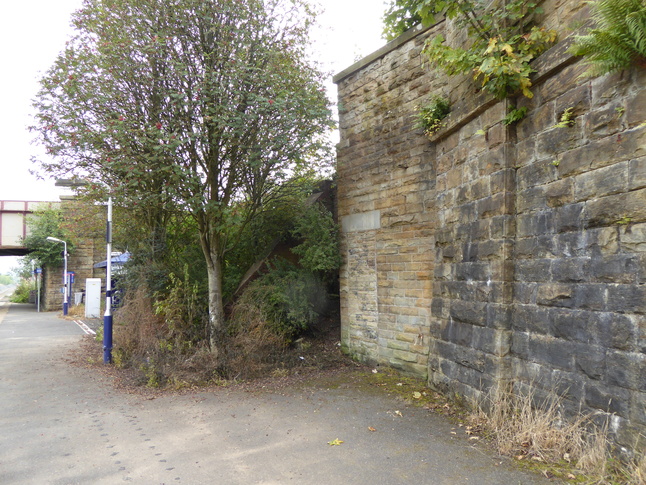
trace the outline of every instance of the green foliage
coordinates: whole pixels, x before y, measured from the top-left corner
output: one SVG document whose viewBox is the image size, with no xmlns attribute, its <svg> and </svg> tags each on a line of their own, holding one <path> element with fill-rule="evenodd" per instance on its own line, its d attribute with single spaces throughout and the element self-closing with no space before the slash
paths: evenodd
<svg viewBox="0 0 646 485">
<path fill-rule="evenodd" d="M 576 123 L 575 119 L 574 108 L 572 107 L 567 107 L 561 114 L 559 118 L 559 122 L 554 126 L 558 128 L 562 128 L 573 127 Z"/>
<path fill-rule="evenodd" d="M 25 258 L 25 261 L 36 261 L 38 264 L 56 267 L 63 265 L 63 253 L 64 245 L 57 242 L 48 241 L 46 237 L 54 237 L 66 241 L 68 253 L 73 252 L 74 246 L 74 242 L 69 233 L 65 231 L 62 213 L 59 207 L 51 207 L 43 206 L 35 211 L 27 220 L 27 224 L 29 229 L 28 234 L 24 239 L 23 243 L 30 252 Z"/>
<path fill-rule="evenodd" d="M 383 18 L 384 24 L 384 37 L 388 40 L 392 40 L 416 25 L 421 24 L 426 27 L 435 23 L 437 16 L 442 15 L 453 18 L 465 9 L 469 8 L 471 4 L 477 2 L 458 0 L 391 0 L 388 8 Z"/>
<path fill-rule="evenodd" d="M 527 107 L 522 107 L 518 108 L 513 106 L 509 111 L 506 117 L 502 120 L 505 125 L 510 125 L 517 122 L 521 120 L 526 116 L 528 109 Z"/>
<path fill-rule="evenodd" d="M 311 194 L 317 190 L 316 185 L 321 181 L 308 177 L 296 177 L 287 183 L 273 188 L 267 203 L 260 208 L 252 218 L 243 213 L 249 208 L 245 203 L 234 206 L 230 220 L 231 225 L 237 226 L 230 231 L 231 236 L 227 238 L 227 247 L 223 264 L 224 281 L 223 281 L 225 300 L 230 300 L 244 275 L 250 267 L 266 254 L 276 243 L 288 241 L 295 220 L 304 209 L 304 202 Z"/>
<path fill-rule="evenodd" d="M 646 3 L 642 0 L 598 0 L 591 3 L 593 10 L 593 17 L 596 22 L 596 27 L 592 29 L 585 35 L 575 37 L 575 43 L 569 51 L 575 55 L 584 56 L 589 67 L 584 75 L 591 76 L 597 76 L 629 68 L 635 65 L 646 67 Z"/>
<path fill-rule="evenodd" d="M 451 109 L 449 100 L 439 96 L 434 96 L 428 104 L 420 108 L 418 112 L 418 128 L 422 129 L 427 136 L 431 136 L 443 126 L 443 120 L 450 113 Z"/>
<path fill-rule="evenodd" d="M 14 278 L 10 275 L 6 274 L 0 274 L 0 285 L 10 285 L 14 282 Z"/>
<path fill-rule="evenodd" d="M 335 272 L 340 267 L 342 262 L 339 245 L 339 229 L 333 218 L 332 214 L 322 204 L 314 204 L 305 210 L 294 222 L 294 226 L 291 232 L 294 237 L 302 242 L 290 250 L 299 257 L 299 263 L 302 268 L 312 273 L 321 273 Z"/>
<path fill-rule="evenodd" d="M 273 330 L 285 338 L 290 339 L 307 329 L 315 322 L 324 310 L 327 302 L 327 295 L 324 285 L 317 276 L 284 260 L 276 259 L 271 270 L 248 285 L 238 303 L 240 306 L 249 305 L 259 307 L 263 317 Z"/>
<path fill-rule="evenodd" d="M 187 350 L 205 337 L 205 325 L 206 315 L 204 309 L 206 305 L 204 293 L 199 291 L 199 286 L 190 280 L 188 264 L 186 264 L 182 280 L 171 272 L 165 294 L 157 294 L 153 304 L 155 314 L 163 318 L 165 326 L 165 336 L 160 342 L 160 349 L 168 351 L 175 349 L 179 351 Z"/>
<path fill-rule="evenodd" d="M 34 282 L 30 279 L 22 279 L 14 291 L 10 299 L 11 302 L 16 303 L 28 303 L 29 299 L 30 291 L 35 290 L 35 286 Z"/>
<path fill-rule="evenodd" d="M 488 1 L 484 0 L 395 0 L 385 16 L 386 34 L 389 38 L 398 35 L 404 27 L 416 22 L 430 25 L 438 14 L 442 14 L 468 30 L 470 44 L 464 47 L 446 45 L 443 35 L 438 35 L 430 39 L 425 47 L 425 52 L 433 65 L 437 65 L 449 75 L 473 74 L 474 80 L 479 81 L 483 89 L 500 99 L 520 93 L 528 97 L 532 97 L 530 76 L 533 71 L 529 63 L 549 47 L 556 39 L 556 32 L 529 25 L 533 15 L 540 11 L 535 1 L 527 0 Z"/>
</svg>

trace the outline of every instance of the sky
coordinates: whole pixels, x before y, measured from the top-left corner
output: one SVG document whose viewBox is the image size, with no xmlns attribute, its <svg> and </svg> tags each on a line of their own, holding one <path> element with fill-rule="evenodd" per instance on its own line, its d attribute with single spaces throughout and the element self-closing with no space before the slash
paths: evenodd
<svg viewBox="0 0 646 485">
<path fill-rule="evenodd" d="M 81 6 L 83 0 L 29 0 L 25 1 L 6 1 L 0 19 L 0 49 L 4 66 L 0 74 L 0 148 L 0 200 L 27 200 L 40 201 L 57 200 L 64 190 L 54 186 L 54 179 L 40 180 L 29 172 L 37 167 L 31 162 L 31 157 L 42 153 L 42 148 L 31 143 L 32 136 L 26 128 L 31 124 L 33 113 L 31 103 L 38 90 L 38 80 L 51 65 L 73 31 L 70 25 L 70 15 Z M 382 26 L 381 19 L 384 9 L 384 0 L 317 0 L 324 10 L 319 19 L 320 27 L 314 38 L 317 58 L 323 65 L 324 70 L 336 74 L 384 45 L 385 41 L 381 38 Z M 0 273 L 5 273 L 14 262 L 12 258 L 0 258 Z M 336 91 L 330 80 L 328 88 L 331 100 L 336 101 Z"/>
</svg>

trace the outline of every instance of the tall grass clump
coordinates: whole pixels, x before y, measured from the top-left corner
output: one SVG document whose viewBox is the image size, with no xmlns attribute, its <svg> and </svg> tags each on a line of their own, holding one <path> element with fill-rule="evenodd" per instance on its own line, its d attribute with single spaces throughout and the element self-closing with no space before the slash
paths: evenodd
<svg viewBox="0 0 646 485">
<path fill-rule="evenodd" d="M 500 454 L 535 463 L 539 466 L 545 466 L 571 480 L 576 479 L 578 483 L 646 485 L 646 459 L 639 454 L 630 462 L 623 462 L 614 456 L 610 440 L 607 419 L 601 425 L 595 424 L 596 414 L 580 415 L 567 418 L 564 414 L 564 397 L 553 391 L 539 398 L 535 387 L 531 385 L 520 391 L 514 392 L 511 386 L 497 386 L 473 407 L 474 411 L 469 420 L 486 434 Z"/>
</svg>

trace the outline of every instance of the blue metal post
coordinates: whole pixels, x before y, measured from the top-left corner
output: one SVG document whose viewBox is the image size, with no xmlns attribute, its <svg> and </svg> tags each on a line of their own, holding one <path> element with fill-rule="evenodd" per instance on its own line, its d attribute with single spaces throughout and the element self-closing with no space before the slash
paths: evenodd
<svg viewBox="0 0 646 485">
<path fill-rule="evenodd" d="M 69 291 L 68 281 L 69 279 L 67 272 L 68 262 L 67 245 L 65 241 L 63 241 L 64 247 L 64 294 L 63 311 L 63 315 L 68 315 Z"/>
<path fill-rule="evenodd" d="M 111 350 L 112 352 L 112 329 L 113 325 L 111 308 L 112 304 L 111 274 L 112 244 L 112 200 L 109 196 L 108 203 L 106 235 L 106 248 L 107 255 L 106 278 L 106 300 L 104 318 L 104 325 L 103 348 L 104 352 L 103 359 L 105 364 L 111 363 L 112 359 Z"/>
</svg>

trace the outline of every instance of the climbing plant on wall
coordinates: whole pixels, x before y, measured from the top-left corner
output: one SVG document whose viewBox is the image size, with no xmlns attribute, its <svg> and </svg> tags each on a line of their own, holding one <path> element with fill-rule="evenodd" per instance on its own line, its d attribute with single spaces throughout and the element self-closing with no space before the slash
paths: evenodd
<svg viewBox="0 0 646 485">
<path fill-rule="evenodd" d="M 393 0 L 384 17 L 386 38 L 393 38 L 416 24 L 431 25 L 439 14 L 455 21 L 457 26 L 467 28 L 468 40 L 465 45 L 454 46 L 447 44 L 446 39 L 440 34 L 428 40 L 424 50 L 430 61 L 450 75 L 473 74 L 474 79 L 480 83 L 482 89 L 501 99 L 519 93 L 532 98 L 530 75 L 533 71 L 529 63 L 548 48 L 556 39 L 556 32 L 532 25 L 534 15 L 540 12 L 536 1 L 529 0 Z"/>
</svg>

